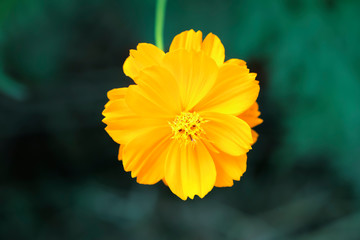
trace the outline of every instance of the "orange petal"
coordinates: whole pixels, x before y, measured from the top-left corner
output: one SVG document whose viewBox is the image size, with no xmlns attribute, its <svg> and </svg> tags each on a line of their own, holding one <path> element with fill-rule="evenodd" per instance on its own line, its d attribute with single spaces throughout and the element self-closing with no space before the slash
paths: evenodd
<svg viewBox="0 0 360 240">
<path fill-rule="evenodd" d="M 162 106 L 160 107 L 166 109 L 173 114 L 177 114 L 181 112 L 181 103 L 179 89 L 177 82 L 172 74 L 166 68 L 159 66 L 153 66 L 143 70 L 135 80 L 138 84 L 140 88 L 151 95 L 153 101 L 157 101 Z"/>
<path fill-rule="evenodd" d="M 250 73 L 246 67 L 233 64 L 223 64 L 219 71 L 216 82 L 211 90 L 194 108 L 195 111 L 206 111 L 217 112 L 227 114 L 237 115 L 243 112 L 253 104 L 257 98 L 259 93 L 259 88 L 258 81 L 255 80 L 256 74 Z"/>
<path fill-rule="evenodd" d="M 259 107 L 256 101 L 250 108 L 243 113 L 238 116 L 241 119 L 248 123 L 248 125 L 252 128 L 262 123 L 263 121 L 262 119 L 258 118 L 260 116 Z M 256 131 L 252 130 L 253 145 L 257 140 L 258 138 L 258 134 Z"/>
<path fill-rule="evenodd" d="M 245 66 L 246 68 L 246 62 L 244 60 L 236 59 L 230 59 L 228 60 L 224 63 L 229 64 L 233 64 L 241 66 Z"/>
<path fill-rule="evenodd" d="M 251 129 L 248 124 L 244 121 L 234 116 L 219 113 L 210 112 L 202 113 L 200 114 L 204 119 L 209 121 L 204 123 L 203 122 L 202 126 L 205 132 L 206 139 L 214 145 L 215 147 L 224 152 L 234 156 L 238 156 L 246 153 L 251 148 L 252 138 L 251 133 Z"/>
<path fill-rule="evenodd" d="M 183 111 L 188 111 L 194 106 L 208 93 L 215 83 L 218 70 L 217 66 L 213 59 L 201 52 L 189 52 L 185 50 L 178 50 L 173 52 L 167 53 L 163 60 L 164 64 L 172 73 L 178 83 L 182 105 Z"/>
<path fill-rule="evenodd" d="M 120 99 L 124 98 L 127 92 L 128 87 L 123 87 L 125 88 L 119 88 L 113 89 L 109 91 L 108 90 L 107 96 L 109 100 L 113 100 Z"/>
<path fill-rule="evenodd" d="M 110 101 L 107 102 L 105 106 L 106 109 L 112 100 L 124 99 L 127 92 L 127 88 L 128 90 L 127 86 L 126 88 L 119 88 L 113 89 L 109 91 L 108 90 L 107 96 Z"/>
<path fill-rule="evenodd" d="M 186 145 L 179 144 L 176 140 L 172 140 L 166 159 L 165 170 L 165 176 L 166 182 L 173 193 L 185 201 L 188 197 L 192 199 L 197 195 L 202 198 L 213 188 L 216 178 L 215 166 L 211 156 L 203 143 L 199 140 L 195 145 L 190 144 Z"/>
<path fill-rule="evenodd" d="M 143 184 L 154 184 L 161 180 L 164 176 L 164 169 L 166 156 L 168 149 L 170 141 L 171 133 L 171 129 L 168 125 L 167 127 L 155 128 L 148 131 L 142 133 L 125 145 L 123 152 L 123 158 L 122 162 L 126 171 L 131 171 L 132 178 L 137 177 L 137 182 Z"/>
<path fill-rule="evenodd" d="M 217 153 L 210 151 L 209 151 L 214 161 L 216 169 L 217 175 L 215 185 L 217 187 L 229 187 L 233 185 L 233 180 L 239 181 L 241 177 L 246 170 L 246 167 L 247 155 L 245 154 L 238 156 L 232 156 L 222 152 Z"/>
<path fill-rule="evenodd" d="M 253 140 L 252 145 L 256 143 L 257 140 L 259 135 L 256 131 L 252 130 L 251 132 L 252 134 L 252 138 Z"/>
<path fill-rule="evenodd" d="M 132 111 L 128 107 L 124 99 L 120 99 L 116 100 L 111 100 L 107 103 L 103 114 L 105 117 L 103 121 L 107 126 L 105 129 L 115 142 L 122 144 L 129 142 L 133 138 L 140 134 L 142 132 L 150 128 L 161 126 L 168 126 L 167 121 L 163 119 L 145 118 L 137 115 Z"/>
<path fill-rule="evenodd" d="M 106 103 L 104 111 L 101 113 L 107 118 L 112 118 L 126 116 L 130 115 L 134 115 L 134 114 L 128 107 L 125 102 L 123 98 L 119 98 L 119 99 L 110 100 Z"/>
<path fill-rule="evenodd" d="M 164 184 L 164 185 L 168 186 L 167 182 L 166 181 L 164 177 L 162 180 Z"/>
<path fill-rule="evenodd" d="M 137 50 L 130 50 L 130 55 L 125 61 L 123 66 L 123 70 L 125 74 L 134 80 L 134 78 L 138 75 L 140 71 L 146 67 L 147 67 L 160 64 L 165 54 L 164 52 L 155 46 L 151 44 L 145 43 L 141 43 L 137 45 Z"/>
<path fill-rule="evenodd" d="M 122 143 L 119 148 L 118 156 L 118 160 L 121 161 L 122 160 L 123 152 L 124 145 Z"/>
<path fill-rule="evenodd" d="M 180 49 L 184 49 L 190 51 L 194 50 L 195 51 L 199 51 L 201 50 L 202 38 L 202 32 L 200 31 L 195 32 L 195 31 L 191 29 L 192 30 L 186 31 L 185 31 L 175 36 L 170 46 L 169 52 L 171 52 Z"/>
<path fill-rule="evenodd" d="M 131 85 L 125 98 L 127 104 L 134 112 L 141 116 L 147 116 L 168 117 L 173 118 L 177 114 L 181 112 L 181 108 L 180 95 L 178 85 L 172 74 L 166 69 L 160 66 L 152 66 L 141 71 L 139 75 L 135 79 L 138 83 L 138 85 Z"/>
<path fill-rule="evenodd" d="M 215 35 L 211 33 L 209 33 L 204 40 L 203 44 L 202 45 L 202 50 L 208 55 L 212 58 L 214 59 L 218 66 L 222 65 L 224 63 L 225 55 L 225 49 L 219 38 Z"/>
<path fill-rule="evenodd" d="M 262 123 L 263 121 L 262 119 L 258 118 L 260 115 L 259 107 L 256 101 L 251 107 L 241 114 L 238 117 L 242 119 L 248 123 L 251 128 L 252 128 Z"/>
</svg>

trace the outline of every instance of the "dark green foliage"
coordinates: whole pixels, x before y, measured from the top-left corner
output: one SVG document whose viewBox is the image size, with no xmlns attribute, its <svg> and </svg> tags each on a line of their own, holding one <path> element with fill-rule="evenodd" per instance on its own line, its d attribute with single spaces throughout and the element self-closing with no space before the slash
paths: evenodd
<svg viewBox="0 0 360 240">
<path fill-rule="evenodd" d="M 47 1 L 43 0 L 0 0 L 0 161 L 0 239 L 233 239 L 292 239 L 299 240 L 360 239 L 359 225 L 360 219 L 360 54 L 359 1 L 341 0 L 277 0 L 211 1 L 201 0 L 169 1 L 165 29 L 166 49 L 176 34 L 191 28 L 217 34 L 225 45 L 227 58 L 241 58 L 247 61 L 250 69 L 257 73 L 261 86 L 259 101 L 264 123 L 257 128 L 260 138 L 249 155 L 248 169 L 241 181 L 231 188 L 215 189 L 205 199 L 182 202 L 160 183 L 154 186 L 140 186 L 125 172 L 117 158 L 117 146 L 104 131 L 101 113 L 107 100 L 106 93 L 109 89 L 126 86 L 133 82 L 122 74 L 122 65 L 130 49 L 135 48 L 138 42 L 153 42 L 154 1 L 82 0 Z"/>
</svg>

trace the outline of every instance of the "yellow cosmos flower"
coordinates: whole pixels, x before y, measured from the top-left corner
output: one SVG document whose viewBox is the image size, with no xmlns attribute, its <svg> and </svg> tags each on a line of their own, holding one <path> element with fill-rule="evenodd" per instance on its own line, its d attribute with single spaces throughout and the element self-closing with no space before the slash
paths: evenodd
<svg viewBox="0 0 360 240">
<path fill-rule="evenodd" d="M 246 169 L 247 153 L 257 138 L 257 133 L 250 129 L 262 122 L 256 101 L 259 91 L 259 85 L 255 73 L 250 73 L 244 61 L 232 58 L 224 63 L 225 53 L 223 45 L 217 36 L 211 33 L 202 41 L 202 32 L 190 30 L 177 35 L 172 41 L 169 52 L 165 53 L 152 44 L 140 43 L 135 50 L 130 50 L 130 55 L 126 60 L 123 67 L 125 74 L 134 80 L 135 84 L 125 88 L 114 89 L 108 92 L 109 101 L 105 106 L 103 122 L 107 124 L 106 130 L 116 143 L 120 144 L 119 157 L 126 171 L 130 171 L 133 178 L 137 177 L 137 182 L 143 184 L 154 184 L 162 180 L 168 185 L 172 192 L 182 199 L 192 198 L 196 195 L 202 198 L 215 186 L 220 187 L 233 186 L 233 180 L 239 180 Z"/>
</svg>

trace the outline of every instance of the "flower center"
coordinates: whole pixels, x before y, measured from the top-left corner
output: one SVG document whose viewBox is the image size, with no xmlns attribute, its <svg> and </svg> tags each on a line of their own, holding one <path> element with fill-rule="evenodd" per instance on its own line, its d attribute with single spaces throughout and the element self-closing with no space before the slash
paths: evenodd
<svg viewBox="0 0 360 240">
<path fill-rule="evenodd" d="M 174 134 L 172 138 L 184 143 L 187 144 L 191 142 L 196 142 L 204 131 L 201 127 L 201 123 L 205 122 L 201 116 L 197 113 L 195 112 L 189 113 L 191 112 L 181 112 L 181 114 L 176 116 L 173 122 L 169 122 L 170 125 Z"/>
</svg>

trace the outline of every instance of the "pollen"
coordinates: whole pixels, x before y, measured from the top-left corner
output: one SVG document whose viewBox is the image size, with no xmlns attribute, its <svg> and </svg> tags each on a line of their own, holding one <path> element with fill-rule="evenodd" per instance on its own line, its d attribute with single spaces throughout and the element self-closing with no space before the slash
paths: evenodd
<svg viewBox="0 0 360 240">
<path fill-rule="evenodd" d="M 198 113 L 194 112 L 181 112 L 181 114 L 176 116 L 173 122 L 169 122 L 170 125 L 174 134 L 172 138 L 186 144 L 191 143 L 196 143 L 197 140 L 201 138 L 201 135 L 205 133 L 201 126 L 201 124 L 205 122 L 201 116 Z"/>
</svg>

